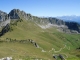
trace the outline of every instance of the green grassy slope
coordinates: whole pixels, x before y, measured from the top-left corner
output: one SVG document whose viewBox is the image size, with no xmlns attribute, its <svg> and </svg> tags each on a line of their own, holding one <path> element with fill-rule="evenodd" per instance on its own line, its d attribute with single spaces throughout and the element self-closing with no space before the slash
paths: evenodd
<svg viewBox="0 0 80 60">
<path fill-rule="evenodd" d="M 0 37 L 0 39 L 5 41 L 7 37 L 8 38 L 19 40 L 31 39 L 35 41 L 39 46 L 41 48 L 36 48 L 34 45 L 29 42 L 25 43 L 11 42 L 12 43 L 8 42 L 0 42 L 0 58 L 10 56 L 14 57 L 12 58 L 19 60 L 17 59 L 30 60 L 36 58 L 46 60 L 50 60 L 48 59 L 52 60 L 56 60 L 52 57 L 53 53 L 55 55 L 61 54 L 66 58 L 64 59 L 73 60 L 77 60 L 75 59 L 79 60 L 80 58 L 80 57 L 77 57 L 76 54 L 77 53 L 78 56 L 80 53 L 79 51 L 76 51 L 75 51 L 76 49 L 76 48 L 80 46 L 80 42 L 79 38 L 80 40 L 80 35 L 78 34 L 69 34 L 58 32 L 55 27 L 44 29 L 42 29 L 33 22 L 28 20 L 23 20 L 22 22 L 18 22 L 16 27 L 16 25 L 11 25 L 11 26 L 13 29 L 14 30 L 10 32 L 10 31 L 8 32 L 4 35 Z M 42 52 L 43 49 L 45 52 Z M 76 52 L 74 53 L 71 52 L 75 52 L 74 51 Z"/>
</svg>

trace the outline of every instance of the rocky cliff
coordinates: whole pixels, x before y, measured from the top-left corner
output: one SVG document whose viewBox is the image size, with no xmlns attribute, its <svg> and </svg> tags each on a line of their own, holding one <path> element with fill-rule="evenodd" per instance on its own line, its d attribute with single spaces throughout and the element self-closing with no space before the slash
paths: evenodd
<svg viewBox="0 0 80 60">
<path fill-rule="evenodd" d="M 10 24 L 10 18 L 8 14 L 2 11 L 0 11 L 0 27 L 6 26 L 9 22 Z"/>
</svg>

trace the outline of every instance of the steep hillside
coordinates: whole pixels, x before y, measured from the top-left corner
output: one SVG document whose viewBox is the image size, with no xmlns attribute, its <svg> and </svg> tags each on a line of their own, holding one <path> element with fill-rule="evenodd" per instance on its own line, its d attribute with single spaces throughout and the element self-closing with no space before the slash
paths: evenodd
<svg viewBox="0 0 80 60">
<path fill-rule="evenodd" d="M 58 28 L 54 27 L 53 29 L 53 27 L 45 29 L 40 28 L 40 27 L 35 24 L 34 23 L 34 22 L 24 20 L 20 22 L 20 21 L 17 22 L 17 26 L 15 23 L 14 25 L 15 21 L 12 21 L 11 25 L 9 26 L 11 26 L 13 30 L 12 31 L 8 31 L 7 33 L 0 37 L 1 41 L 9 41 L 7 42 L 3 42 L 3 43 L 1 42 L 0 47 L 1 45 L 0 50 L 0 55 L 1 53 L 0 57 L 12 56 L 14 59 L 26 59 L 24 60 L 29 59 L 29 60 L 33 59 L 37 59 L 35 58 L 39 59 L 48 60 L 48 59 L 52 60 L 56 58 L 53 58 L 53 55 L 58 56 L 60 54 L 63 56 L 64 56 L 64 58 L 69 60 L 70 58 L 70 60 L 77 59 L 79 60 L 80 58 L 75 55 L 74 55 L 71 53 L 70 52 L 74 50 L 80 46 L 80 45 L 79 41 L 80 42 L 79 38 L 80 40 L 80 35 L 76 34 L 67 34 L 59 32 L 56 30 Z M 33 44 L 28 41 L 30 39 L 32 39 L 34 41 L 38 44 L 39 48 L 36 48 Z M 23 43 L 23 42 L 21 43 L 14 41 L 15 39 L 19 41 L 23 40 L 27 40 L 27 42 Z M 6 39 L 11 39 L 12 41 L 13 42 L 9 42 L 10 41 Z M 57 59 L 61 59 L 58 57 L 57 57 Z M 5 49 L 7 50 L 4 50 Z"/>
<path fill-rule="evenodd" d="M 18 60 L 20 59 L 25 60 L 62 60 L 60 59 L 65 60 L 63 59 L 67 60 L 65 59 L 70 60 L 78 60 L 80 59 L 79 55 L 80 57 L 80 52 L 79 52 L 80 50 L 78 49 L 80 46 L 80 35 L 75 33 L 76 34 L 71 34 L 60 32 L 59 28 L 60 28 L 61 26 L 62 30 L 65 24 L 66 23 L 61 20 L 57 20 L 56 18 L 41 18 L 33 16 L 27 14 L 26 16 L 28 15 L 29 17 L 25 17 L 23 16 L 19 13 L 15 13 L 15 14 L 9 13 L 10 17 L 11 18 L 10 23 L 8 27 L 9 27 L 11 28 L 7 31 L 6 32 L 7 28 L 3 27 L 1 31 L 6 31 L 5 34 L 0 37 L 0 58 L 7 57 L 11 57 L 15 60 L 15 59 Z M 68 29 L 66 25 L 65 29 Z M 14 15 L 16 14 L 16 16 Z"/>
</svg>

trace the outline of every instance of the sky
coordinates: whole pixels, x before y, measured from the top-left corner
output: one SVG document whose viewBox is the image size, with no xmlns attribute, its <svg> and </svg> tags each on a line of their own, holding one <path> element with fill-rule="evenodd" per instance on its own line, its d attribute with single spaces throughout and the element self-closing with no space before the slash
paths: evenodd
<svg viewBox="0 0 80 60">
<path fill-rule="evenodd" d="M 19 9 L 25 11 L 27 13 L 29 13 L 35 16 L 39 16 L 42 17 L 42 16 L 46 17 L 50 17 L 63 16 L 70 15 L 68 16 L 73 15 L 75 15 L 80 16 L 80 0 L 0 0 L 0 10 L 1 10 L 8 13 L 13 9 Z"/>
</svg>

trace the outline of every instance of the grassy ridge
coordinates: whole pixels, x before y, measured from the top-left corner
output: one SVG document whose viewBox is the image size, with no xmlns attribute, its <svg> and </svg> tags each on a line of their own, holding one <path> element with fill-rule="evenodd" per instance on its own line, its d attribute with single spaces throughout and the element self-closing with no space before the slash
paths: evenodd
<svg viewBox="0 0 80 60">
<path fill-rule="evenodd" d="M 11 56 L 17 59 L 22 58 L 20 59 L 24 59 L 26 60 L 28 57 L 29 59 L 30 60 L 30 58 L 41 58 L 45 60 L 51 59 L 51 60 L 55 59 L 51 56 L 54 54 L 62 54 L 64 55 L 66 59 L 71 60 L 80 59 L 80 58 L 75 55 L 73 55 L 72 50 L 73 52 L 77 49 L 76 48 L 80 46 L 80 42 L 79 38 L 80 40 L 80 35 L 78 34 L 69 34 L 58 32 L 55 27 L 50 28 L 46 29 L 42 29 L 34 23 L 32 21 L 26 20 L 28 21 L 24 20 L 21 22 L 17 22 L 17 25 L 11 25 L 11 26 L 13 29 L 14 30 L 10 32 L 10 31 L 1 37 L 0 38 L 1 40 L 5 40 L 7 38 L 17 39 L 18 40 L 31 39 L 35 41 L 36 41 L 36 42 L 42 49 L 40 49 L 41 48 L 37 48 L 33 45 L 31 43 L 23 44 L 15 42 L 16 43 L 0 43 L 0 57 Z M 76 54 L 76 52 L 79 56 L 80 52 L 78 51 L 77 51 L 73 54 Z M 43 48 L 43 50 L 47 52 L 40 52 L 42 51 Z M 68 57 L 67 59 L 65 55 L 65 53 Z M 53 48 L 56 50 L 53 50 L 51 49 Z M 51 52 L 48 51 L 52 50 Z M 62 49 L 61 50 L 61 51 L 58 50 Z M 56 51 L 58 52 L 55 52 Z"/>
</svg>

